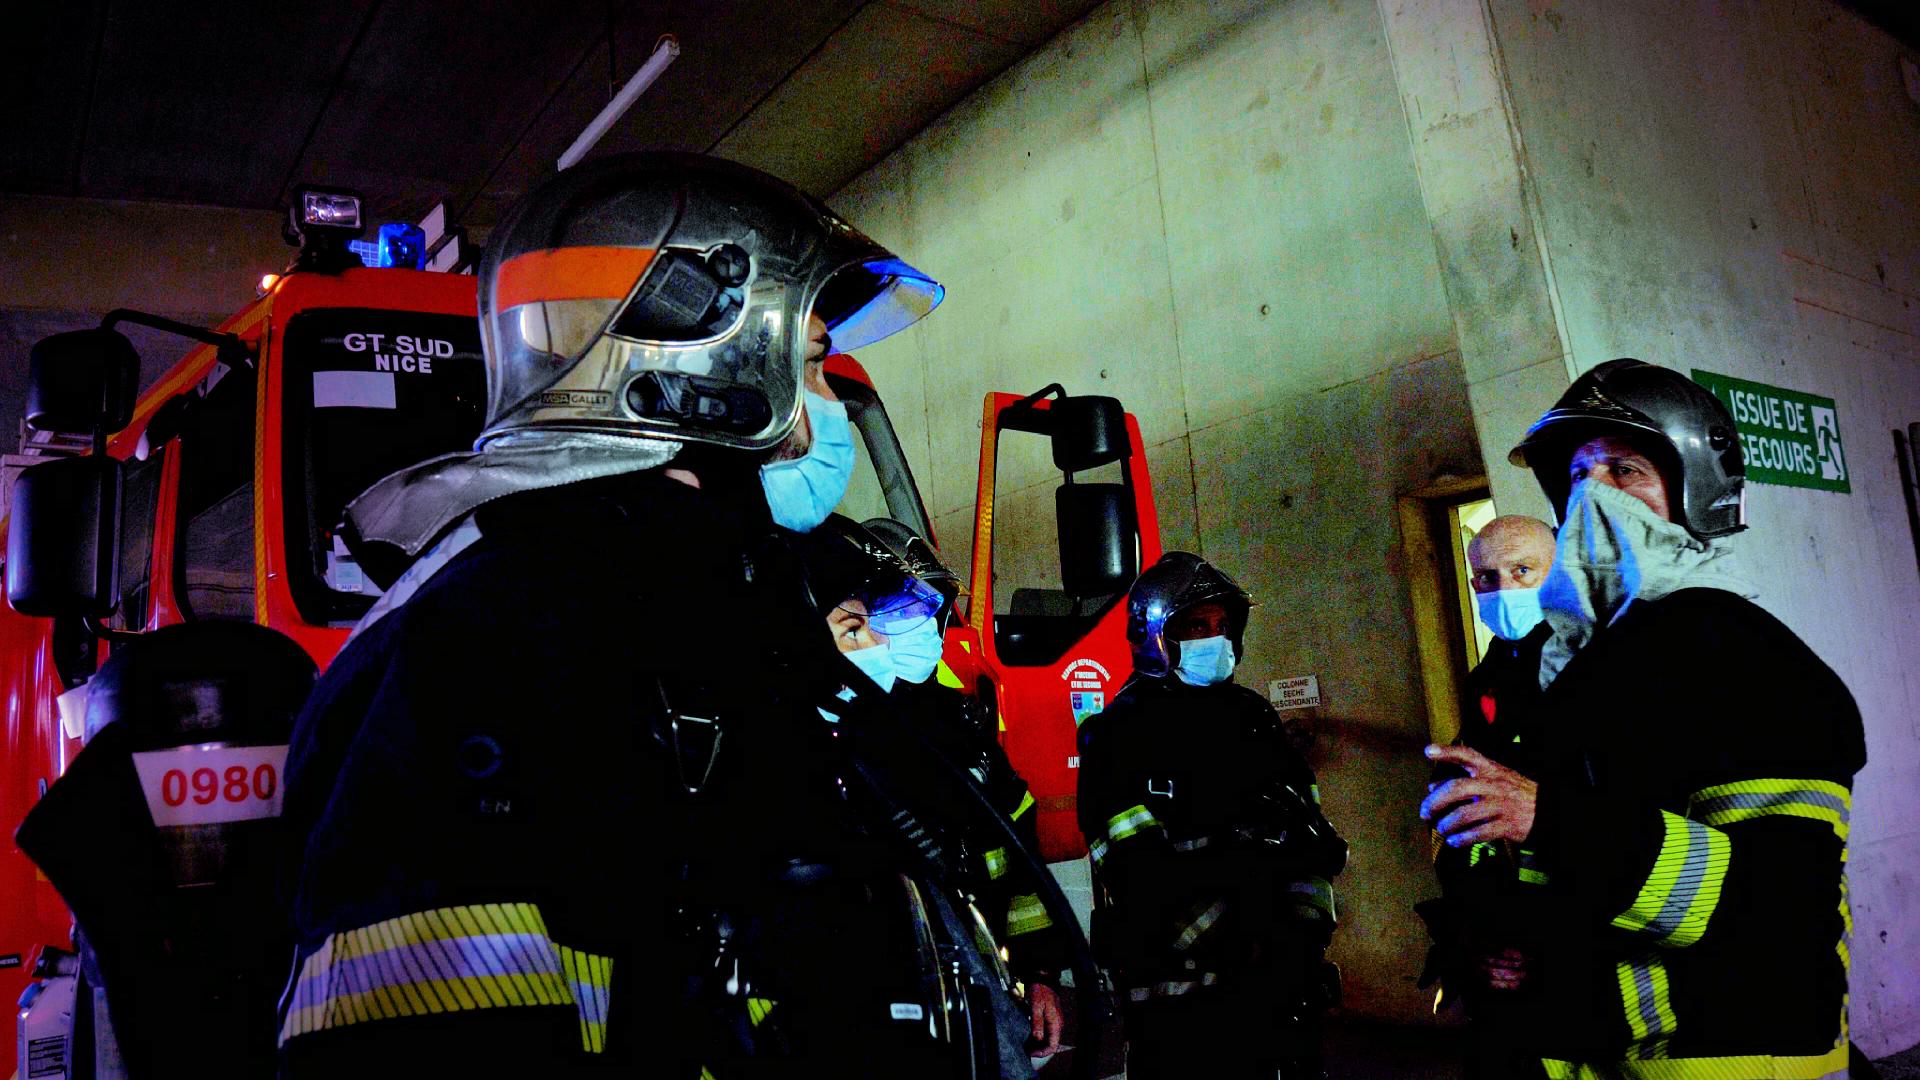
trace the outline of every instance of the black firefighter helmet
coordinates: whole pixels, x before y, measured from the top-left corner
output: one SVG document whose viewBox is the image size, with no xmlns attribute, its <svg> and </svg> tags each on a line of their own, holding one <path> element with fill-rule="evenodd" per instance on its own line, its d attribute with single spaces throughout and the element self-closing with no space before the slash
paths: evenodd
<svg viewBox="0 0 1920 1080">
<path fill-rule="evenodd" d="M 1228 613 L 1229 637 L 1237 655 L 1244 655 L 1243 638 L 1252 598 L 1224 573 L 1197 555 L 1182 551 L 1169 551 L 1137 578 L 1127 596 L 1127 638 L 1131 648 L 1135 673 L 1145 677 L 1164 678 L 1179 664 L 1177 644 L 1166 639 L 1167 623 L 1180 613 L 1208 601 L 1221 603 Z"/>
<path fill-rule="evenodd" d="M 1596 436 L 1624 435 L 1645 449 L 1663 471 L 1670 488 L 1670 505 L 1674 520 L 1699 540 L 1725 536 L 1746 529 L 1744 510 L 1744 465 L 1734 423 L 1724 404 L 1710 392 L 1678 372 L 1628 357 L 1600 364 L 1577 379 L 1550 410 L 1534 423 L 1508 457 L 1511 463 L 1531 469 L 1562 522 L 1572 483 L 1568 470 L 1574 450 Z"/>
</svg>

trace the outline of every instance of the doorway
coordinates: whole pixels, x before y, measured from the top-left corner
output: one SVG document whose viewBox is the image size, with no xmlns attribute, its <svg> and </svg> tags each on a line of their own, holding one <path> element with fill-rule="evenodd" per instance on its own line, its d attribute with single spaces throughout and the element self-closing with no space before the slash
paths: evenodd
<svg viewBox="0 0 1920 1080">
<path fill-rule="evenodd" d="M 1447 479 L 1398 497 L 1398 510 L 1429 721 L 1429 738 L 1444 745 L 1456 739 L 1461 723 L 1460 688 L 1467 672 L 1477 665 L 1493 637 L 1476 616 L 1466 557 L 1467 546 L 1474 534 L 1498 515 L 1484 477 Z"/>
</svg>

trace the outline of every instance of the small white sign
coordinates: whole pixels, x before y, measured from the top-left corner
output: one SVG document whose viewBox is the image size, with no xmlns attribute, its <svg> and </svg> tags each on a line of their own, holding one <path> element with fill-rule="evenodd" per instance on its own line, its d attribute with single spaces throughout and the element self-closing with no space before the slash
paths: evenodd
<svg viewBox="0 0 1920 1080">
<path fill-rule="evenodd" d="M 230 746 L 223 744 L 205 744 L 131 754 L 152 818 L 157 826 L 212 824 L 275 817 L 281 814 L 283 795 L 283 772 L 289 746 Z"/>
<path fill-rule="evenodd" d="M 1322 703 L 1316 675 L 1306 675 L 1275 680 L 1269 682 L 1269 700 L 1276 709 L 1283 710 L 1316 707 Z"/>
</svg>

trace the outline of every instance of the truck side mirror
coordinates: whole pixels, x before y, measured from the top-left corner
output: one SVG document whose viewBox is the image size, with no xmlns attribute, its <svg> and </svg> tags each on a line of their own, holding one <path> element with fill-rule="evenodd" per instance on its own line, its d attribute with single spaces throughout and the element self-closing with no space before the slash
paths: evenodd
<svg viewBox="0 0 1920 1080">
<path fill-rule="evenodd" d="M 1132 494 L 1125 484 L 1065 484 L 1056 490 L 1055 496 L 1063 591 L 1077 601 L 1109 596 L 1128 590 L 1137 575 L 1137 531 Z"/>
<path fill-rule="evenodd" d="M 30 351 L 30 377 L 25 412 L 27 425 L 34 430 L 73 434 L 110 433 L 124 428 L 132 419 L 138 388 L 139 356 L 131 342 L 119 331 L 104 327 L 52 335 L 36 343 Z"/>
<path fill-rule="evenodd" d="M 1131 453 L 1127 435 L 1124 408 L 1118 399 L 1105 396 L 1064 396 L 1051 403 L 1048 413 L 1051 430 L 1052 456 L 1056 467 L 1065 473 L 1089 470 L 1124 459 Z"/>
<path fill-rule="evenodd" d="M 98 454 L 53 460 L 22 470 L 13 485 L 5 574 L 8 603 L 23 615 L 106 617 L 119 606 L 118 564 L 124 467 L 119 460 Z"/>
</svg>

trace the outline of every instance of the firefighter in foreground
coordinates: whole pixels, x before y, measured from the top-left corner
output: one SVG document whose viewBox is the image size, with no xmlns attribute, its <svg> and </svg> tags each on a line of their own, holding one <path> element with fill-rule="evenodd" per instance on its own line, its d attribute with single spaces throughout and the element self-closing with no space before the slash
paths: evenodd
<svg viewBox="0 0 1920 1080">
<path fill-rule="evenodd" d="M 828 332 L 848 350 L 908 325 L 938 303 L 939 288 L 794 188 L 752 170 L 701 157 L 659 154 L 580 165 L 537 189 L 494 232 L 479 283 L 490 413 L 476 452 L 434 459 L 381 481 L 349 506 L 348 534 L 364 565 L 408 566 L 321 681 L 293 736 L 285 814 L 294 841 L 286 888 L 299 945 L 279 1033 L 286 1075 L 702 1075 L 900 1075 L 931 1070 L 951 1048 L 934 1046 L 899 891 L 900 867 L 858 824 L 835 786 L 840 763 L 814 710 L 841 682 L 795 557 L 773 530 L 817 527 L 845 491 L 853 455 L 847 417 L 818 380 Z"/>
<path fill-rule="evenodd" d="M 894 800 L 878 815 L 901 824 L 896 830 L 930 884 L 929 913 L 945 939 L 968 943 L 984 933 L 997 938 L 980 949 L 961 949 L 958 955 L 982 1023 L 992 1023 L 992 1052 L 1004 1080 L 1032 1077 L 1028 1043 L 1030 1027 L 1040 1028 L 1040 999 L 1033 998 L 1034 1025 L 1016 996 L 1034 992 L 1014 979 L 1000 959 L 1025 954 L 1036 939 L 1008 937 L 1009 856 L 1003 831 L 978 828 L 967 816 L 972 800 L 956 788 L 963 768 L 990 795 L 998 812 L 1024 816 L 1018 802 L 1027 792 L 992 741 L 969 738 L 956 724 L 971 724 L 964 712 L 946 712 L 944 701 L 909 690 L 908 675 L 926 678 L 933 669 L 915 650 L 915 643 L 937 622 L 947 599 L 866 528 L 836 514 L 804 542 L 810 584 L 838 651 L 887 695 L 882 708 L 867 723 L 851 730 L 841 723 L 837 704 L 821 710 L 840 737 L 867 749 L 865 760 L 885 762 L 898 778 Z M 1057 1033 L 1058 1007 L 1051 1010 Z"/>
<path fill-rule="evenodd" d="M 1541 953 L 1529 957 L 1520 992 L 1532 997 L 1539 1022 L 1528 1041 L 1549 1077 L 1844 1077 L 1849 1064 L 1845 1007 L 1849 921 L 1844 873 L 1852 777 L 1865 761 L 1861 718 L 1845 685 L 1791 631 L 1748 599 L 1752 592 L 1727 570 L 1731 535 L 1742 529 L 1744 471 L 1733 420 L 1710 393 L 1673 371 L 1623 358 L 1588 371 L 1528 432 L 1512 457 L 1533 471 L 1561 518 L 1557 555 L 1541 596 L 1551 635 L 1541 652 L 1534 774 L 1508 768 L 1469 748 L 1429 747 L 1428 757 L 1466 770 L 1427 795 L 1420 812 L 1453 847 L 1509 841 L 1536 853 L 1542 882 L 1522 914 Z"/>
<path fill-rule="evenodd" d="M 1335 996 L 1323 957 L 1336 921 L 1330 880 L 1345 864 L 1346 846 L 1321 813 L 1313 773 L 1289 742 L 1268 702 L 1232 681 L 1251 602 L 1222 572 L 1190 553 L 1170 552 L 1139 577 L 1126 598 L 1134 675 L 1106 710 L 1088 719 L 1080 732 L 1079 820 L 1094 859 L 1096 898 L 1094 944 L 1103 964 L 1111 968 L 1125 1011 L 1130 1079 L 1187 1076 L 1198 1066 L 1217 1077 L 1321 1076 L 1317 1015 Z"/>
<path fill-rule="evenodd" d="M 891 691 L 906 722 L 914 723 L 923 738 L 950 761 L 968 770 L 1012 822 L 1030 852 L 1040 851 L 1033 807 L 1035 800 L 989 726 L 992 717 L 980 718 L 972 700 L 962 693 L 959 680 L 941 660 L 945 631 L 952 619 L 959 594 L 959 578 L 940 559 L 930 543 L 896 520 L 881 517 L 863 524 L 907 573 L 937 590 L 942 602 L 931 619 L 898 625 L 887 635 L 887 650 L 896 680 Z M 1025 990 L 1030 1022 L 1029 1046 L 1035 1057 L 1048 1057 L 1058 1051 L 1064 1021 L 1058 994 L 1059 974 L 1068 962 L 1066 947 L 1038 893 L 997 837 L 977 838 L 973 846 L 986 880 L 976 890 L 996 930 L 1003 925 L 1010 966 Z"/>
<path fill-rule="evenodd" d="M 1434 863 L 1444 896 L 1415 906 L 1435 938 L 1421 988 L 1440 982 L 1445 996 L 1436 996 L 1436 1007 L 1462 1001 L 1473 1020 L 1473 1049 L 1469 1062 L 1470 1077 L 1503 1078 L 1538 1074 L 1539 1061 L 1515 1056 L 1515 1034 L 1534 1022 L 1525 1011 L 1526 999 L 1516 993 L 1524 983 L 1530 949 L 1514 909 L 1529 903 L 1528 891 L 1542 880 L 1530 851 L 1513 844 L 1482 842 L 1460 849 L 1440 842 L 1436 833 Z M 1554 560 L 1554 535 L 1546 522 L 1511 514 L 1493 519 L 1475 535 L 1466 549 L 1470 581 L 1481 620 L 1494 635 L 1482 660 L 1468 675 L 1462 691 L 1460 745 L 1475 749 L 1494 761 L 1524 773 L 1540 735 L 1523 726 L 1538 723 L 1538 659 L 1550 629 L 1544 624 L 1539 595 Z M 1464 772 L 1456 764 L 1437 765 L 1430 789 Z"/>
</svg>

